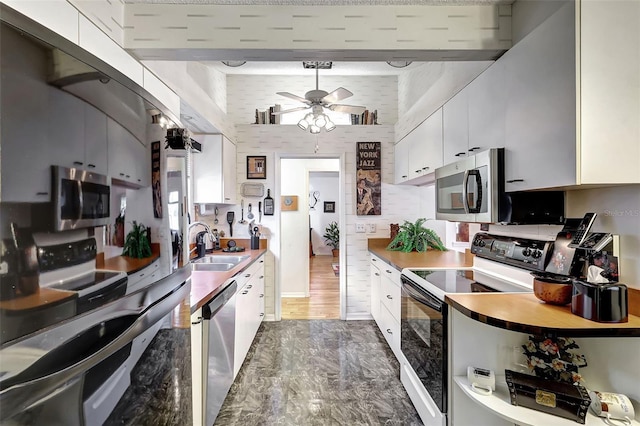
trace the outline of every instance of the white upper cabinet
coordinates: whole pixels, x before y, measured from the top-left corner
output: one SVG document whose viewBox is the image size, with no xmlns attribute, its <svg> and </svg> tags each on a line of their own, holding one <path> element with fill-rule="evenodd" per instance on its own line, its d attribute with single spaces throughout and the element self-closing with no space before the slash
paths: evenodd
<svg viewBox="0 0 640 426">
<path fill-rule="evenodd" d="M 134 187 L 145 187 L 150 185 L 150 177 L 151 173 L 150 164 L 150 154 L 148 148 L 141 143 L 129 132 L 119 124 L 109 117 L 107 123 L 108 155 L 109 175 L 114 179 L 124 185 L 130 185 Z"/>
<path fill-rule="evenodd" d="M 472 154 L 492 148 L 505 147 L 505 119 L 507 96 L 507 89 L 505 79 L 505 62 L 498 61 L 492 65 L 469 84 L 465 89 L 468 93 L 468 153 Z"/>
<path fill-rule="evenodd" d="M 549 18 L 505 54 L 501 60 L 506 68 L 508 95 L 506 112 L 505 171 L 505 190 L 510 191 L 537 189 L 576 184 L 576 142 L 575 47 L 575 18 L 573 6 L 569 4 Z"/>
<path fill-rule="evenodd" d="M 194 204 L 236 204 L 236 146 L 222 134 L 208 134 L 206 135 L 194 135 L 194 139 L 202 144 L 202 152 L 193 155 L 194 197 Z"/>
<path fill-rule="evenodd" d="M 408 184 L 422 184 L 433 180 L 433 173 L 437 167 L 442 166 L 443 155 L 442 146 L 443 139 L 442 122 L 442 108 L 440 108 L 413 130 L 401 141 L 395 147 L 396 165 L 404 166 L 404 160 L 400 157 L 406 157 L 408 165 L 407 178 L 402 180 L 403 175 L 399 168 L 396 173 L 396 182 L 400 183 L 404 182 Z"/>
<path fill-rule="evenodd" d="M 443 114 L 443 163 L 448 164 L 468 156 L 469 134 L 468 120 L 469 92 L 468 88 L 464 88 L 459 92 L 446 103 L 442 106 Z"/>
<path fill-rule="evenodd" d="M 405 182 L 408 178 L 409 156 L 408 158 L 409 146 L 409 140 L 406 138 L 397 143 L 394 147 L 394 183 L 399 184 Z"/>
<path fill-rule="evenodd" d="M 107 116 L 89 104 L 85 104 L 84 109 L 85 125 L 84 129 L 85 151 L 84 159 L 86 168 L 100 174 L 108 175 L 108 154 L 107 131 Z"/>
<path fill-rule="evenodd" d="M 580 156 L 578 160 L 581 184 L 607 184 L 640 183 L 640 24 L 640 1 L 594 1 L 580 2 L 580 76 L 579 81 L 581 106 L 580 111 Z"/>
</svg>

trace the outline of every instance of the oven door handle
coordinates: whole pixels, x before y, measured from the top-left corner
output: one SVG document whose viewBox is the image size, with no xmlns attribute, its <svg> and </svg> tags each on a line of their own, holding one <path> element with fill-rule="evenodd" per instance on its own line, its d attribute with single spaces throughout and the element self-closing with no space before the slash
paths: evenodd
<svg viewBox="0 0 640 426">
<path fill-rule="evenodd" d="M 413 285 L 405 281 L 403 284 L 403 290 L 412 298 L 423 304 L 428 306 L 442 313 L 442 308 L 444 303 L 435 297 L 431 295 L 425 291 L 417 291 Z"/>
<path fill-rule="evenodd" d="M 61 369 L 52 372 L 44 371 L 44 375 L 38 375 L 38 371 L 47 369 L 47 364 L 56 364 L 56 360 L 46 358 L 46 353 L 41 359 L 42 363 L 37 362 L 33 364 L 33 369 L 28 368 L 17 376 L 0 383 L 0 404 L 3 408 L 0 412 L 0 422 L 3 422 L 33 405 L 49 399 L 51 395 L 60 393 L 77 381 L 81 375 L 119 350 L 167 315 L 183 300 L 189 296 L 191 285 L 187 280 L 182 286 L 152 305 L 142 313 L 123 331 L 99 349 L 72 365 L 63 365 Z M 53 349 L 58 353 L 64 353 L 65 348 L 72 350 L 78 339 L 72 339 Z M 125 320 L 127 316 L 119 317 L 114 320 Z M 84 331 L 89 332 L 96 325 Z M 20 381 L 23 376 L 25 381 Z"/>
</svg>

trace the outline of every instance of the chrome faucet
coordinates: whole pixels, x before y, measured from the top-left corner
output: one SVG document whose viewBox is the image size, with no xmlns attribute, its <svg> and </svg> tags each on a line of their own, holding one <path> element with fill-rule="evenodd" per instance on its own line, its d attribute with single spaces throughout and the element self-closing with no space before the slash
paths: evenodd
<svg viewBox="0 0 640 426">
<path fill-rule="evenodd" d="M 189 242 L 190 240 L 190 232 L 192 228 L 198 225 L 202 226 L 205 230 L 210 240 L 215 247 L 216 238 L 207 224 L 203 222 L 196 221 L 188 225 Z M 189 254 L 191 254 L 198 248 L 196 247 L 195 247 L 189 251 Z"/>
</svg>

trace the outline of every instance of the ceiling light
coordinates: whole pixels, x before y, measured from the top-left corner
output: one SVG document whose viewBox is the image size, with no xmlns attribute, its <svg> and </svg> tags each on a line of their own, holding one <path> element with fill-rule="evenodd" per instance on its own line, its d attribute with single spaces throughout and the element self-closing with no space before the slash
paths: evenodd
<svg viewBox="0 0 640 426">
<path fill-rule="evenodd" d="M 308 69 L 331 69 L 332 67 L 332 61 L 303 61 L 302 64 L 303 64 L 303 68 Z"/>
<path fill-rule="evenodd" d="M 231 67 L 239 67 L 245 64 L 247 62 L 245 61 L 220 61 L 225 65 Z"/>
<path fill-rule="evenodd" d="M 316 134 L 320 133 L 320 127 L 313 125 L 311 125 L 310 128 L 310 133 L 312 134 Z"/>
<path fill-rule="evenodd" d="M 336 126 L 332 121 L 328 120 L 325 126 L 325 129 L 328 133 L 336 128 Z"/>
<path fill-rule="evenodd" d="M 393 67 L 398 68 L 404 68 L 411 64 L 413 62 L 411 61 L 387 61 L 387 64 Z"/>
<path fill-rule="evenodd" d="M 321 114 L 321 115 L 317 117 L 315 121 L 315 125 L 321 128 L 325 126 L 327 122 L 327 121 L 324 114 Z"/>
<path fill-rule="evenodd" d="M 298 127 L 299 127 L 303 130 L 307 130 L 309 127 L 309 123 L 304 119 L 303 119 L 298 122 Z"/>
</svg>

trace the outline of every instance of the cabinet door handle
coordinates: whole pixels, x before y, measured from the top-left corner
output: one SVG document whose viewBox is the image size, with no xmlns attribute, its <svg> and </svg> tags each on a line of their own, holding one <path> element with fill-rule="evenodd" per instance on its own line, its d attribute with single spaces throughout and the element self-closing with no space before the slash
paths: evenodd
<svg viewBox="0 0 640 426">
<path fill-rule="evenodd" d="M 259 298 L 263 298 L 264 296 L 264 294 L 260 294 L 259 297 Z"/>
<path fill-rule="evenodd" d="M 473 152 L 480 149 L 480 147 L 473 147 L 468 150 L 469 152 Z"/>
<path fill-rule="evenodd" d="M 130 178 L 130 175 L 126 175 L 126 178 Z"/>
<path fill-rule="evenodd" d="M 123 173 L 119 173 L 120 176 L 124 177 L 126 175 Z"/>
<path fill-rule="evenodd" d="M 392 329 L 388 329 L 386 330 L 388 334 L 393 334 L 391 330 Z"/>
<path fill-rule="evenodd" d="M 391 274 L 392 272 L 390 270 L 386 270 L 387 273 Z"/>
<path fill-rule="evenodd" d="M 197 321 L 193 322 L 191 322 L 192 325 L 196 325 L 201 323 L 203 320 L 203 318 L 202 317 L 198 317 Z"/>
<path fill-rule="evenodd" d="M 227 201 L 231 199 L 226 197 L 224 199 Z"/>
<path fill-rule="evenodd" d="M 409 176 L 405 175 L 400 176 L 403 178 L 407 178 Z"/>
<path fill-rule="evenodd" d="M 460 156 L 466 155 L 466 152 L 460 152 L 454 155 L 457 157 L 461 157 Z"/>
<path fill-rule="evenodd" d="M 509 183 L 513 183 L 524 182 L 524 179 L 514 179 L 512 180 L 508 180 L 505 182 Z"/>
<path fill-rule="evenodd" d="M 137 179 L 138 182 L 141 182 L 141 179 Z"/>
<path fill-rule="evenodd" d="M 89 163 L 87 166 L 90 168 L 94 168 L 97 166 L 94 164 Z"/>
<path fill-rule="evenodd" d="M 262 274 L 259 278 L 259 279 L 263 279 L 264 277 Z"/>
<path fill-rule="evenodd" d="M 245 288 L 250 289 L 252 288 L 252 285 L 246 285 L 248 286 Z"/>
<path fill-rule="evenodd" d="M 264 260 L 260 260 L 259 263 L 264 263 Z"/>
<path fill-rule="evenodd" d="M 244 291 L 240 294 L 244 295 L 248 294 L 248 291 Z"/>
<path fill-rule="evenodd" d="M 247 278 L 251 276 L 251 274 L 246 274 L 245 277 Z"/>
<path fill-rule="evenodd" d="M 391 300 L 394 298 L 390 295 L 386 295 L 387 299 Z"/>
<path fill-rule="evenodd" d="M 260 313 L 260 317 L 263 317 L 264 315 L 264 313 Z"/>
<path fill-rule="evenodd" d="M 374 262 L 375 262 L 378 260 L 374 258 L 370 259 Z"/>
<path fill-rule="evenodd" d="M 421 169 L 417 169 L 419 170 L 415 170 L 415 173 L 420 173 L 421 171 Z"/>
<path fill-rule="evenodd" d="M 376 272 L 376 273 L 373 274 L 376 276 L 380 276 L 380 274 Z"/>
<path fill-rule="evenodd" d="M 77 166 L 82 166 L 83 164 L 83 162 L 78 161 L 74 161 L 73 164 Z"/>
<path fill-rule="evenodd" d="M 36 195 L 39 196 L 45 196 L 50 194 L 47 192 L 37 192 Z"/>
<path fill-rule="evenodd" d="M 426 166 L 421 169 L 423 170 L 427 170 L 431 168 L 427 166 Z"/>
</svg>

